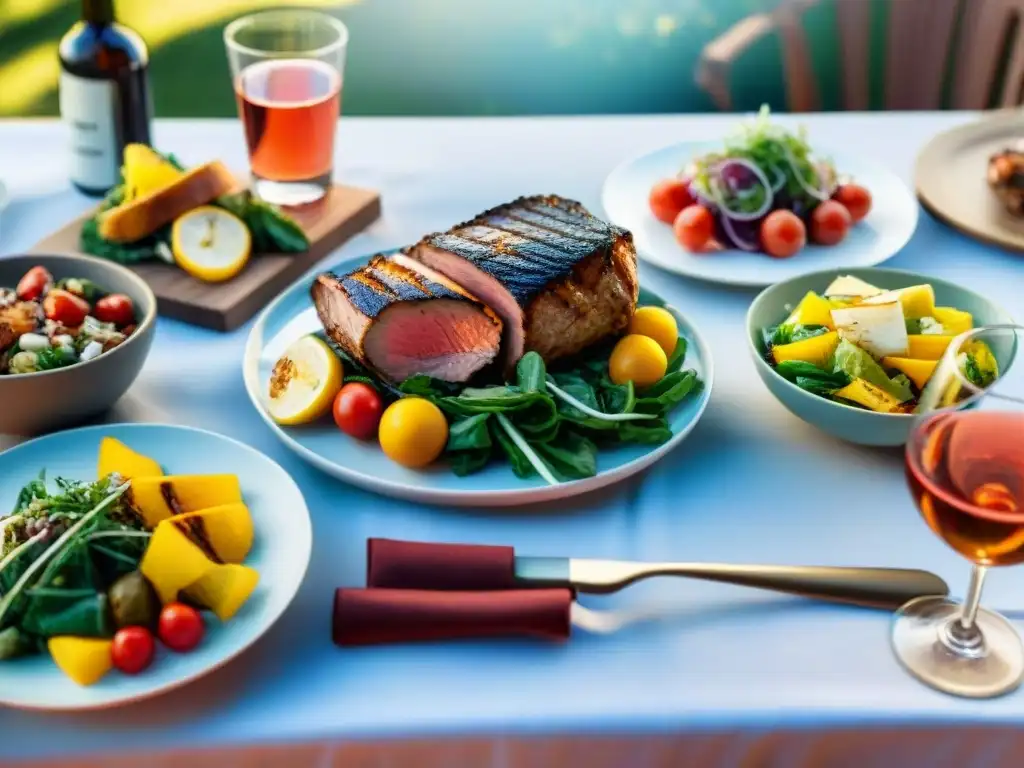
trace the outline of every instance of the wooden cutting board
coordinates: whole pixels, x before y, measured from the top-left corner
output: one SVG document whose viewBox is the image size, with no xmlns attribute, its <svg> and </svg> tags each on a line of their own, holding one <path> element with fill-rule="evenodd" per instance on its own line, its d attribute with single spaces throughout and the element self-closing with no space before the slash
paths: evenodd
<svg viewBox="0 0 1024 768">
<path fill-rule="evenodd" d="M 247 321 L 278 294 L 325 256 L 378 219 L 381 212 L 380 197 L 376 191 L 336 185 L 320 202 L 286 211 L 304 228 L 310 242 L 308 251 L 296 254 L 254 254 L 243 272 L 226 283 L 212 284 L 199 281 L 173 265 L 153 262 L 128 267 L 146 280 L 157 297 L 159 314 L 188 323 L 220 331 L 231 331 Z M 87 215 L 73 221 L 36 244 L 31 251 L 51 253 L 78 252 L 79 234 Z"/>
</svg>

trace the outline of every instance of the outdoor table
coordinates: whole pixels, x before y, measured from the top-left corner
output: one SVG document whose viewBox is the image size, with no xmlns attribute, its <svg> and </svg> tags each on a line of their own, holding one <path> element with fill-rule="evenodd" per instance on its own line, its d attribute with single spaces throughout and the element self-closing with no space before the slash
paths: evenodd
<svg viewBox="0 0 1024 768">
<path fill-rule="evenodd" d="M 662 579 L 584 604 L 612 609 L 663 605 L 667 618 L 601 637 L 578 632 L 564 645 L 511 640 L 339 649 L 331 644 L 329 624 L 333 588 L 363 584 L 367 536 L 512 545 L 522 554 L 612 558 L 920 567 L 936 571 L 961 595 L 967 584 L 969 565 L 926 529 L 905 488 L 901 450 L 862 448 L 834 441 L 788 413 L 759 381 L 747 348 L 744 317 L 755 292 L 691 281 L 642 264 L 640 278 L 694 321 L 713 349 L 716 373 L 712 399 L 701 421 L 680 447 L 638 478 L 587 496 L 533 508 L 455 510 L 392 500 L 332 480 L 285 449 L 254 411 L 243 387 L 240 363 L 250 323 L 227 335 L 160 318 L 151 354 L 136 384 L 106 419 L 188 425 L 223 433 L 262 450 L 289 470 L 305 494 L 315 528 L 312 561 L 297 600 L 268 634 L 241 657 L 193 685 L 125 708 L 71 716 L 0 709 L 0 765 L 75 759 L 74 765 L 131 766 L 379 765 L 438 766 L 758 766 L 989 765 L 1024 751 L 1024 689 L 995 701 L 964 701 L 932 691 L 902 671 L 890 649 L 888 613 L 825 605 L 730 586 Z M 384 216 L 329 260 L 405 244 L 521 194 L 554 193 L 578 199 L 599 215 L 602 180 L 622 159 L 678 140 L 717 140 L 736 123 L 736 115 L 546 118 L 416 119 L 341 118 L 335 178 L 382 191 Z M 70 189 L 64 168 L 66 135 L 57 121 L 0 121 L 0 175 L 15 198 L 0 220 L 0 254 L 18 253 L 96 203 Z M 1024 257 L 972 242 L 923 214 L 912 242 L 885 266 L 914 270 L 964 284 L 1023 315 Z M 815 142 L 878 158 L 910 184 L 915 153 L 933 134 L 977 117 L 964 112 L 778 116 L 785 124 L 806 123 Z M 218 157 L 241 171 L 247 166 L 242 128 L 236 120 L 157 120 L 155 145 L 191 164 Z M 982 602 L 1024 623 L 1024 569 L 993 569 Z"/>
</svg>

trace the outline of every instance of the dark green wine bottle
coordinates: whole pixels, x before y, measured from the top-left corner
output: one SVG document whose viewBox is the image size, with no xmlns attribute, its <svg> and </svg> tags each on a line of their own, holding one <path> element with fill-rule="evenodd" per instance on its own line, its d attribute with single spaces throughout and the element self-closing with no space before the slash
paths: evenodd
<svg viewBox="0 0 1024 768">
<path fill-rule="evenodd" d="M 124 147 L 130 143 L 151 144 L 152 107 L 148 84 L 148 51 L 142 38 L 133 30 L 116 22 L 113 0 L 81 0 L 81 19 L 68 31 L 60 42 L 59 55 L 61 66 L 60 89 L 60 111 L 70 138 L 70 177 L 73 184 L 85 194 L 101 196 L 118 183 Z"/>
</svg>

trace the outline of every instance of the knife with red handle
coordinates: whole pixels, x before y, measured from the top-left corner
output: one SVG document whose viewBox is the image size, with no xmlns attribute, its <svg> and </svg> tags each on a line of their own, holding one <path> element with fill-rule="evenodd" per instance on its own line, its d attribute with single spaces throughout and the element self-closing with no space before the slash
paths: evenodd
<svg viewBox="0 0 1024 768">
<path fill-rule="evenodd" d="M 516 556 L 512 547 L 505 546 L 414 542 L 378 538 L 367 540 L 367 586 L 399 589 L 476 591 L 562 587 L 579 593 L 610 594 L 638 581 L 657 576 L 675 576 L 740 585 L 828 601 L 870 607 L 895 609 L 914 598 L 927 595 L 948 595 L 948 585 L 936 574 L 916 569 L 820 566 L 754 565 L 674 562 L 640 562 L 570 558 Z"/>
</svg>

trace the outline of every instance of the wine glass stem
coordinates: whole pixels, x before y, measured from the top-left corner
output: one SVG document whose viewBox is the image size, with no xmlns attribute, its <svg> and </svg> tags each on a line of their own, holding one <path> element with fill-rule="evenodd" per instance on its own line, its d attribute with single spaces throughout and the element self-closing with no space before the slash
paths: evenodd
<svg viewBox="0 0 1024 768">
<path fill-rule="evenodd" d="M 977 625 L 976 620 L 984 581 L 987 570 L 984 566 L 973 565 L 967 594 L 959 617 L 951 620 L 939 631 L 940 641 L 951 651 L 957 655 L 974 658 L 984 657 L 987 653 L 983 635 Z"/>
</svg>

